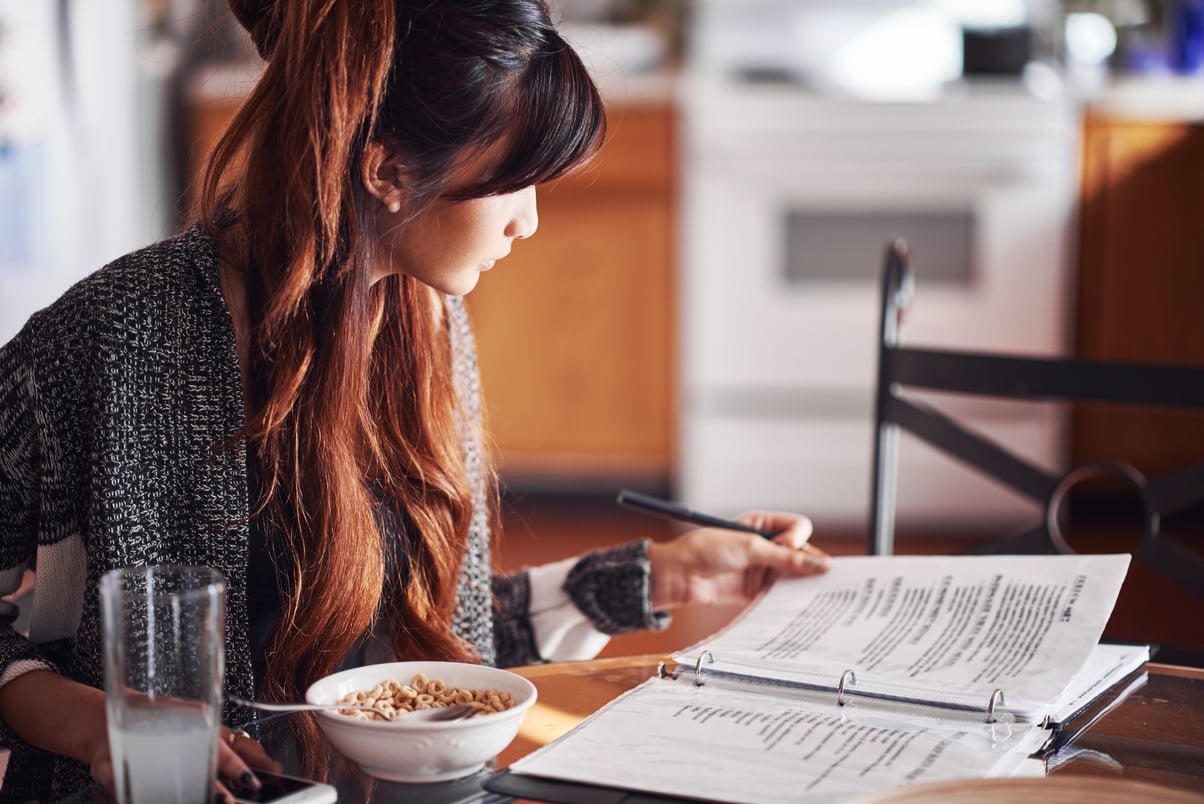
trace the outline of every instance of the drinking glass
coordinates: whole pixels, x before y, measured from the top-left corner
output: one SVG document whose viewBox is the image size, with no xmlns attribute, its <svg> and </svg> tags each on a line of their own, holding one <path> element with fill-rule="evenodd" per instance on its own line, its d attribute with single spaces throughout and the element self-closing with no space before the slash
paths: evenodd
<svg viewBox="0 0 1204 804">
<path fill-rule="evenodd" d="M 118 800 L 122 804 L 210 804 L 214 801 L 218 730 L 221 722 L 221 696 L 224 656 L 225 579 L 211 568 L 185 566 L 149 566 L 111 570 L 100 580 L 107 724 Z"/>
</svg>

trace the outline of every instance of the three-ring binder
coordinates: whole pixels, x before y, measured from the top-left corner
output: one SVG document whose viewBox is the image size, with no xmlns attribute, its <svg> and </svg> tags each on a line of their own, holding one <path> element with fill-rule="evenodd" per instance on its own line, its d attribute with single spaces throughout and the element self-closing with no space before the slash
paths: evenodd
<svg viewBox="0 0 1204 804">
<path fill-rule="evenodd" d="M 835 689 L 835 700 L 837 707 L 843 708 L 850 702 L 845 694 L 857 685 L 857 677 L 854 668 L 846 668 L 839 676 Z M 693 668 L 693 686 L 704 686 L 706 682 L 704 664 L 713 664 L 716 660 L 711 650 L 703 650 L 696 658 Z M 999 687 L 992 691 L 986 706 L 985 723 L 993 724 L 998 721 L 997 712 L 1006 702 L 1004 690 Z M 658 663 L 656 674 L 661 678 L 677 679 L 681 671 L 671 671 L 663 660 Z"/>
</svg>

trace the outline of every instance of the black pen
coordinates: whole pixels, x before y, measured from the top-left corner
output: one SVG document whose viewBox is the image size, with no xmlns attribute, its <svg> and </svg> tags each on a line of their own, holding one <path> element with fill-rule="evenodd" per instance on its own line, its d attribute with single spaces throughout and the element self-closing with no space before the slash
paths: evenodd
<svg viewBox="0 0 1204 804">
<path fill-rule="evenodd" d="M 735 521 L 695 511 L 671 502 L 628 490 L 621 490 L 617 498 L 618 504 L 670 518 L 703 526 L 753 533 L 768 539 L 772 539 L 778 534 Z"/>
</svg>

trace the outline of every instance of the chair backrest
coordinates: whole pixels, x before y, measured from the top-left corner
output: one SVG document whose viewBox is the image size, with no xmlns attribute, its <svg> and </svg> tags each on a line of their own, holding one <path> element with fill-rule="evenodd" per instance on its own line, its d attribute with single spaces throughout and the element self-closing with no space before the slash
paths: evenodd
<svg viewBox="0 0 1204 804">
<path fill-rule="evenodd" d="M 1102 473 L 1113 475 L 1132 485 L 1144 506 L 1144 532 L 1132 555 L 1204 599 L 1204 558 L 1170 538 L 1160 538 L 1161 518 L 1204 501 L 1204 462 L 1151 480 L 1124 462 L 1104 461 L 1072 467 L 1058 476 L 928 406 L 907 397 L 906 390 L 929 390 L 1028 401 L 1056 401 L 1167 408 L 1204 412 L 1204 367 L 1172 366 L 902 347 L 900 338 L 903 316 L 915 291 L 907 244 L 901 239 L 888 244 L 882 278 L 879 361 L 874 416 L 874 452 L 868 551 L 874 555 L 893 553 L 899 434 L 902 429 L 1044 507 L 1044 517 L 1031 528 L 994 544 L 987 552 L 1072 552 L 1059 525 L 1059 510 L 1069 491 L 1085 477 Z"/>
</svg>

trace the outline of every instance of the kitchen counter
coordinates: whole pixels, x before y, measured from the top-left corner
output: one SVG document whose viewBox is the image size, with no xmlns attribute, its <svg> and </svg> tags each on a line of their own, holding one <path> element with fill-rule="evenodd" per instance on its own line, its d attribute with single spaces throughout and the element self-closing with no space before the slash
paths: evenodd
<svg viewBox="0 0 1204 804">
<path fill-rule="evenodd" d="M 1204 122 L 1204 78 L 1169 76 L 1126 78 L 1114 81 L 1101 90 L 1085 98 L 1084 105 L 1089 112 L 1117 119 L 1158 122 Z"/>
<path fill-rule="evenodd" d="M 672 102 L 677 80 L 677 70 L 670 66 L 663 66 L 628 73 L 617 66 L 595 66 L 606 63 L 596 60 L 592 63 L 587 61 L 591 65 L 596 83 L 608 104 L 625 107 L 638 106 L 664 106 Z M 189 81 L 186 89 L 188 102 L 195 105 L 212 103 L 221 104 L 237 103 L 249 93 L 263 71 L 264 63 L 259 61 L 213 64 L 198 70 Z"/>
</svg>

